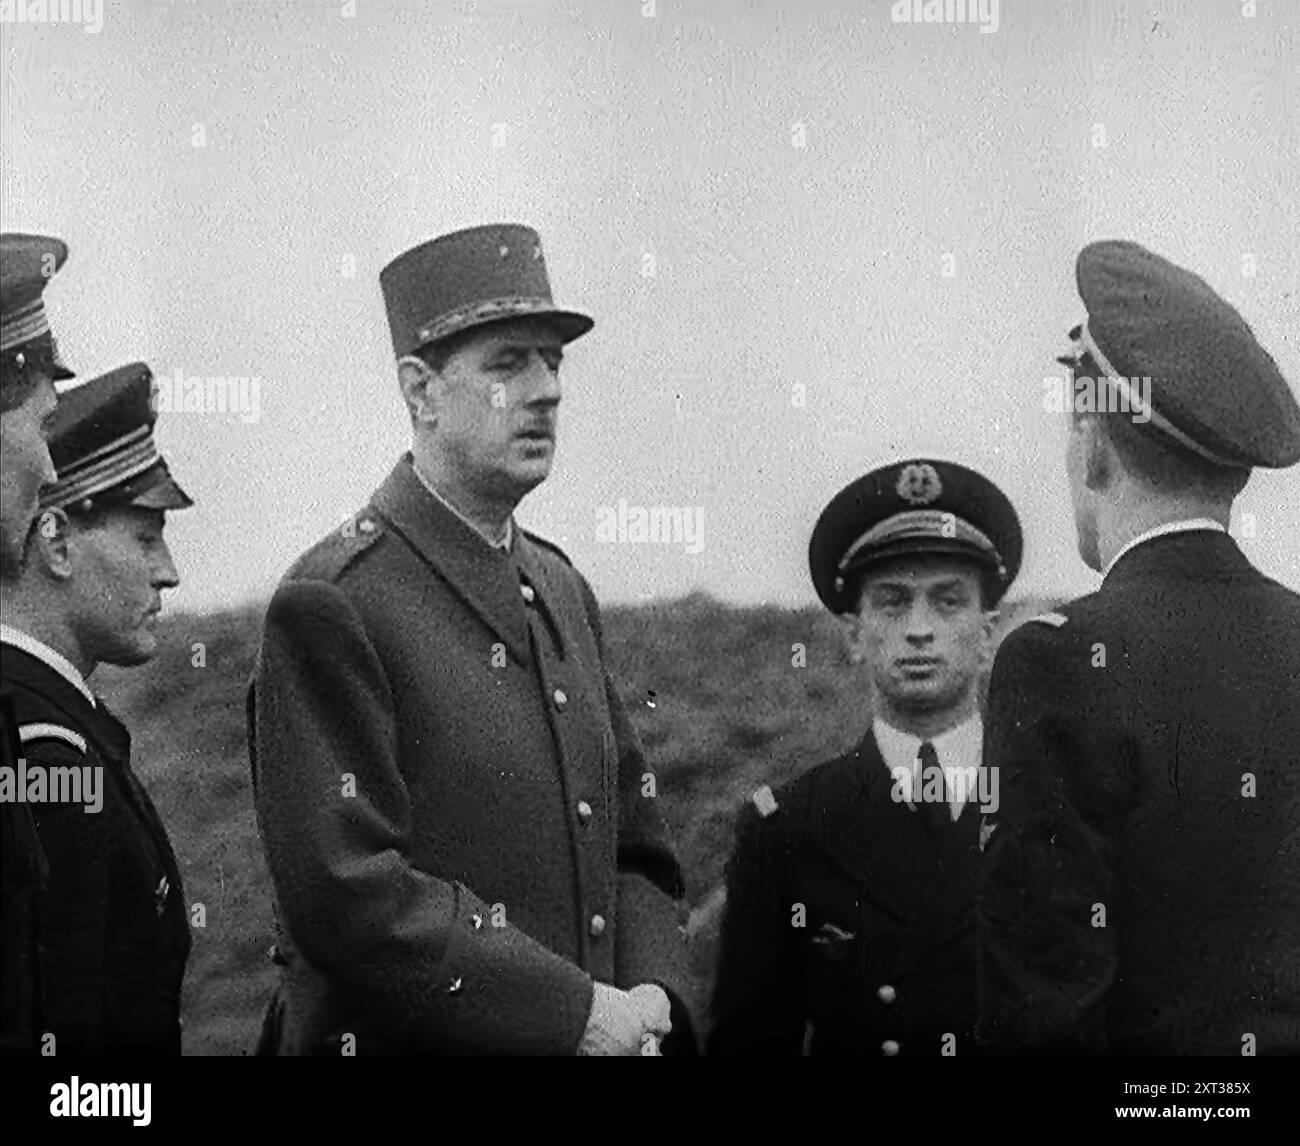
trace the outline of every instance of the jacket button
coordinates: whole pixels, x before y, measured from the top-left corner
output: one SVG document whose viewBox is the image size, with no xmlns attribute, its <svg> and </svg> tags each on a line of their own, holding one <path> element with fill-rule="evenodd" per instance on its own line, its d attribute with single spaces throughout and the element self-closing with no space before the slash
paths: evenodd
<svg viewBox="0 0 1300 1146">
<path fill-rule="evenodd" d="M 578 817 L 581 822 L 585 824 L 591 819 L 593 812 L 589 803 L 584 800 L 579 800 L 576 807 Z"/>
<path fill-rule="evenodd" d="M 553 696 L 554 704 L 558 710 L 563 710 L 567 702 L 567 694 L 561 689 L 558 688 L 554 690 Z"/>
<path fill-rule="evenodd" d="M 535 599 L 535 591 L 529 584 L 521 584 L 521 594 L 524 601 L 529 604 L 533 603 Z"/>
<path fill-rule="evenodd" d="M 603 916 L 599 914 L 594 914 L 590 923 L 590 934 L 594 937 L 598 937 L 602 935 L 605 929 L 606 922 Z"/>
<path fill-rule="evenodd" d="M 886 984 L 881 986 L 878 990 L 877 994 L 881 1001 L 886 1004 L 890 1004 L 894 1002 L 896 998 L 896 990 L 890 985 Z"/>
<path fill-rule="evenodd" d="M 881 1045 L 881 1049 L 884 1055 L 889 1056 L 895 1056 L 899 1053 L 900 1047 L 898 1041 L 892 1040 L 885 1040 Z"/>
</svg>

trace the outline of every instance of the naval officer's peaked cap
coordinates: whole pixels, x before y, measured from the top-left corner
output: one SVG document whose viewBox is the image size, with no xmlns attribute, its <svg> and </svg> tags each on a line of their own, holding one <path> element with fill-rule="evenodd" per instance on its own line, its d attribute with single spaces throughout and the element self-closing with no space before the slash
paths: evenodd
<svg viewBox="0 0 1300 1146">
<path fill-rule="evenodd" d="M 68 246 L 55 237 L 3 232 L 0 236 L 0 356 L 4 362 L 6 375 L 29 369 L 38 370 L 57 381 L 73 378 L 74 374 L 60 359 L 44 306 L 43 292 L 55 273 L 62 267 L 68 256 Z"/>
<path fill-rule="evenodd" d="M 934 553 L 967 558 L 983 570 L 991 604 L 1001 599 L 1019 571 L 1023 550 L 1022 530 L 1012 503 L 994 483 L 972 469 L 947 461 L 919 457 L 878 468 L 849 483 L 825 507 L 814 528 L 809 547 L 809 565 L 814 586 L 822 602 L 836 614 L 857 612 L 860 577 L 873 564 L 901 557 Z"/>
<path fill-rule="evenodd" d="M 152 371 L 143 363 L 133 363 L 62 392 L 50 425 L 49 446 L 58 479 L 42 491 L 41 508 L 65 508 L 83 511 L 106 506 L 130 506 L 147 509 L 174 510 L 187 508 L 194 503 L 173 478 L 157 449 L 153 433 L 156 417 Z"/>
<path fill-rule="evenodd" d="M 1075 344 L 1072 354 L 1060 359 L 1081 375 L 1110 378 L 1119 389 L 1126 389 L 1132 380 L 1149 378 L 1149 421 L 1134 422 L 1139 430 L 1160 434 L 1208 462 L 1228 468 L 1285 467 L 1300 461 L 1300 406 L 1276 364 L 1238 312 L 1198 276 L 1130 241 L 1100 241 L 1086 246 L 1077 257 L 1076 284 L 1088 316 L 1069 333 Z M 1140 409 L 1129 390 L 1130 409 Z"/>
<path fill-rule="evenodd" d="M 470 328 L 505 319 L 535 317 L 548 319 L 566 343 L 588 332 L 595 323 L 589 316 L 554 305 L 539 235 L 531 228 L 517 224 L 500 223 L 461 230 L 428 241 L 398 256 L 381 271 L 380 277 L 394 349 L 398 359 Z"/>
</svg>

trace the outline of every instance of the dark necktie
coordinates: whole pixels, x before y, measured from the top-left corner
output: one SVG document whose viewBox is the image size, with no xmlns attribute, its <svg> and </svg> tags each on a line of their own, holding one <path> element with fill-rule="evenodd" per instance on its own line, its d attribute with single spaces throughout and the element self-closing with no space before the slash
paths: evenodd
<svg viewBox="0 0 1300 1146">
<path fill-rule="evenodd" d="M 933 831 L 941 831 L 950 826 L 951 822 L 946 781 L 941 770 L 936 750 L 931 742 L 925 741 L 920 746 L 918 755 L 920 792 L 914 802 L 920 815 Z M 925 797 L 933 794 L 935 783 L 933 776 L 936 771 L 943 782 L 942 799 L 937 801 Z"/>
</svg>

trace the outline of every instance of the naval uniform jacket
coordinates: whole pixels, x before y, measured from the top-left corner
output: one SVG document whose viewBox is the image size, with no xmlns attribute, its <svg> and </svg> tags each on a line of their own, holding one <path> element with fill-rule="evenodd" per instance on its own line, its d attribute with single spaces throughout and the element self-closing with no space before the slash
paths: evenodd
<svg viewBox="0 0 1300 1146">
<path fill-rule="evenodd" d="M 354 521 L 310 550 L 282 581 L 270 605 L 248 701 L 257 816 L 276 896 L 284 971 L 261 1049 L 279 1054 L 574 1054 L 586 1027 L 595 979 L 624 988 L 655 981 L 671 996 L 675 1031 L 663 1053 L 691 1048 L 681 879 L 660 811 L 658 786 L 606 669 L 596 603 L 586 583 L 560 551 L 516 528 L 509 553 L 494 548 L 423 486 L 406 455 Z"/>
<path fill-rule="evenodd" d="M 101 809 L 87 813 L 85 803 L 51 802 L 30 804 L 48 863 L 48 885 L 40 901 L 38 934 L 44 994 L 40 1033 L 54 1035 L 54 1055 L 179 1055 L 181 1051 L 180 998 L 191 939 L 180 872 L 166 832 L 150 798 L 130 767 L 130 734 L 100 700 L 95 705 L 60 671 L 23 649 L 0 643 L 3 676 L 10 687 L 26 767 L 100 769 Z"/>
<path fill-rule="evenodd" d="M 48 867 L 29 804 L 6 800 L 0 802 L 0 1055 L 34 1054 L 38 1047 L 41 989 L 38 951 L 37 908 L 48 879 Z M 0 766 L 15 775 L 21 750 L 9 681 L 0 679 Z"/>
<path fill-rule="evenodd" d="M 981 815 L 978 803 L 968 799 L 958 820 L 940 827 L 893 798 L 894 779 L 884 762 L 872 730 L 853 752 L 811 769 L 775 792 L 771 803 L 747 802 L 739 816 L 735 848 L 729 862 L 708 1053 L 726 1055 L 920 1056 L 974 1053 L 975 1006 L 973 900 Z"/>
<path fill-rule="evenodd" d="M 1000 1051 L 1180 1055 L 1300 1052 L 1300 597 L 1259 573 L 1224 533 L 1197 530 L 1146 539 L 1117 560 L 1096 592 L 1009 633 L 998 652 L 990 683 L 984 760 L 1001 768 L 1001 807 L 987 850 L 980 899 L 981 1038 Z"/>
</svg>

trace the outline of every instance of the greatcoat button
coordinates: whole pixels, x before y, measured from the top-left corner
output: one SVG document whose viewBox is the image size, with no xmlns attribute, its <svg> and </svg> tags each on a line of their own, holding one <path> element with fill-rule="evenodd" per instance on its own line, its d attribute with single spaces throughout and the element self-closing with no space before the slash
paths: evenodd
<svg viewBox="0 0 1300 1146">
<path fill-rule="evenodd" d="M 598 937 L 602 935 L 605 929 L 606 921 L 602 915 L 597 914 L 592 917 L 590 924 L 590 932 L 593 937 Z"/>
<path fill-rule="evenodd" d="M 533 603 L 535 599 L 535 591 L 529 584 L 521 584 L 521 594 L 524 601 L 529 604 Z"/>
<path fill-rule="evenodd" d="M 900 1047 L 898 1041 L 892 1040 L 885 1040 L 881 1045 L 882 1052 L 887 1056 L 895 1056 L 899 1053 Z"/>
<path fill-rule="evenodd" d="M 896 990 L 890 985 L 886 984 L 881 986 L 878 990 L 877 994 L 881 1001 L 886 1004 L 890 1004 L 894 1002 L 896 998 Z"/>
<path fill-rule="evenodd" d="M 562 710 L 567 703 L 567 696 L 561 688 L 554 689 L 553 698 L 556 708 Z"/>
<path fill-rule="evenodd" d="M 578 817 L 582 823 L 587 823 L 591 818 L 593 813 L 590 804 L 584 800 L 579 800 L 576 808 Z"/>
</svg>

